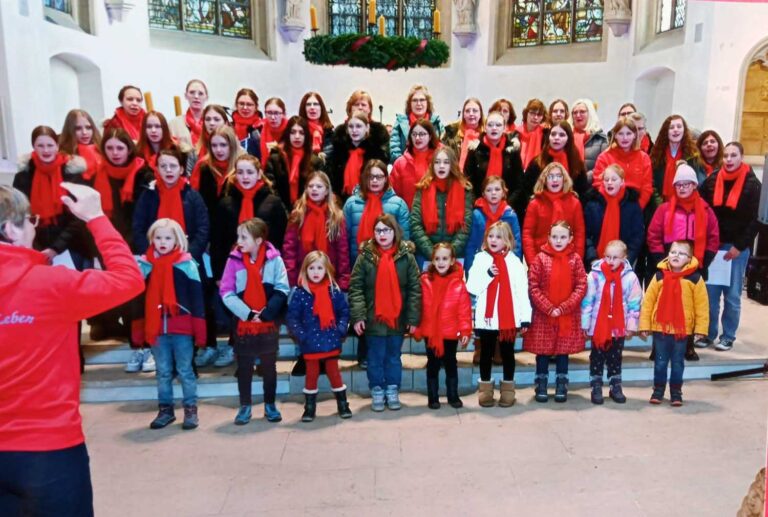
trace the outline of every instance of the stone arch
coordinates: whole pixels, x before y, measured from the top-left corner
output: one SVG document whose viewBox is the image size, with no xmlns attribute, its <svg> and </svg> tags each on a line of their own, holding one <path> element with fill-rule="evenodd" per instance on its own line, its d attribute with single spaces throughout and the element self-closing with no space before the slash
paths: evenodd
<svg viewBox="0 0 768 517">
<path fill-rule="evenodd" d="M 640 74 L 635 80 L 635 93 L 634 97 L 638 106 L 642 106 L 648 121 L 648 133 L 654 136 L 663 121 L 673 110 L 673 102 L 676 73 L 668 67 L 652 67 Z"/>
<path fill-rule="evenodd" d="M 63 122 L 66 113 L 73 107 L 78 107 L 89 112 L 95 120 L 101 120 L 104 116 L 104 108 L 101 70 L 93 61 L 81 55 L 72 53 L 60 53 L 50 57 L 51 103 L 54 119 Z"/>
<path fill-rule="evenodd" d="M 734 137 L 744 145 L 746 156 L 762 156 L 768 153 L 768 38 L 764 38 L 749 50 L 741 67 L 740 73 L 737 104 L 738 108 L 735 112 Z"/>
</svg>

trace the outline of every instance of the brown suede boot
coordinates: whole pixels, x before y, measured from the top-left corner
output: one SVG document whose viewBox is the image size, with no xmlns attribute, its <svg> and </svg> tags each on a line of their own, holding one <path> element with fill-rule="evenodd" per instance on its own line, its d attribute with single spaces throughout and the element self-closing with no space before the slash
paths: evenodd
<svg viewBox="0 0 768 517">
<path fill-rule="evenodd" d="M 478 381 L 478 402 L 481 407 L 492 407 L 495 405 L 494 394 L 494 386 L 493 381 Z"/>
<path fill-rule="evenodd" d="M 500 389 L 500 397 L 498 405 L 501 407 L 511 407 L 515 402 L 515 381 L 502 381 Z"/>
</svg>

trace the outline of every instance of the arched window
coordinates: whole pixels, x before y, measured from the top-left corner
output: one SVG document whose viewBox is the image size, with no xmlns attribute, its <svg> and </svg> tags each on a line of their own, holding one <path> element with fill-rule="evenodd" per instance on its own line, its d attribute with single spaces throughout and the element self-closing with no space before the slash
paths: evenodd
<svg viewBox="0 0 768 517">
<path fill-rule="evenodd" d="M 661 0 L 659 3 L 659 9 L 657 23 L 657 28 L 656 32 L 660 33 L 684 27 L 686 16 L 686 0 Z"/>
<path fill-rule="evenodd" d="M 250 0 L 148 0 L 149 27 L 160 29 L 243 39 L 251 39 L 253 35 L 252 8 Z"/>
<path fill-rule="evenodd" d="M 428 39 L 432 37 L 433 29 L 433 14 L 436 7 L 436 0 L 377 0 L 375 17 L 384 16 L 386 35 L 410 36 Z M 368 26 L 368 18 L 369 0 L 328 0 L 327 8 L 329 33 L 333 35 L 352 33 L 367 33 L 374 34 L 378 33 L 378 26 Z"/>
<path fill-rule="evenodd" d="M 602 41 L 603 28 L 603 0 L 513 0 L 511 12 L 512 19 L 511 47 L 526 47 Z"/>
</svg>

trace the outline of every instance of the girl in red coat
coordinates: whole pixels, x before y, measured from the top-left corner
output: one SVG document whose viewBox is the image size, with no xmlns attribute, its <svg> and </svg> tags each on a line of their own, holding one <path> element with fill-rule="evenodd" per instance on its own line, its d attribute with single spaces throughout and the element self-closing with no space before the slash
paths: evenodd
<svg viewBox="0 0 768 517">
<path fill-rule="evenodd" d="M 416 192 L 416 185 L 427 172 L 436 149 L 442 145 L 439 140 L 434 127 L 431 122 L 425 119 L 420 119 L 411 126 L 405 153 L 396 159 L 389 177 L 390 184 L 398 196 L 405 200 L 411 209 Z"/>
<path fill-rule="evenodd" d="M 523 349 L 536 355 L 536 377 L 535 398 L 537 402 L 548 402 L 547 387 L 550 356 L 556 355 L 556 385 L 555 402 L 565 402 L 567 398 L 568 370 L 568 355 L 584 350 L 584 336 L 581 330 L 580 309 L 581 302 L 586 293 L 586 275 L 581 258 L 575 251 L 573 245 L 574 235 L 570 224 L 562 219 L 551 225 L 548 241 L 532 262 L 528 271 L 529 293 L 533 311 L 531 327 L 524 337 Z"/>
<path fill-rule="evenodd" d="M 133 141 L 137 142 L 140 137 L 142 124 L 146 113 L 141 105 L 144 100 L 141 90 L 137 87 L 130 85 L 126 85 L 120 89 L 118 96 L 120 105 L 115 111 L 113 118 L 107 121 L 104 125 L 105 132 L 110 129 L 122 128 L 128 133 Z"/>
<path fill-rule="evenodd" d="M 421 275 L 422 303 L 422 311 L 421 322 L 415 334 L 418 339 L 427 338 L 427 376 L 428 408 L 439 409 L 439 374 L 441 361 L 446 371 L 446 393 L 449 405 L 454 408 L 460 408 L 464 405 L 458 395 L 458 374 L 456 356 L 458 343 L 465 349 L 472 331 L 471 313 L 471 302 L 464 280 L 464 273 L 461 264 L 457 263 L 454 248 L 450 243 L 442 242 L 434 245 L 430 264 L 426 272 Z"/>
<path fill-rule="evenodd" d="M 572 182 L 570 176 L 561 164 L 557 162 L 552 162 L 543 169 L 534 187 L 534 196 L 527 209 L 522 231 L 523 249 L 524 256 L 527 264 L 532 264 L 537 254 L 546 243 L 549 238 L 551 228 L 554 223 L 562 220 L 567 221 L 574 237 L 574 250 L 579 256 L 583 256 L 585 241 L 585 228 L 581 203 L 576 195 L 572 191 Z"/>
<path fill-rule="evenodd" d="M 626 186 L 635 190 L 640 194 L 639 201 L 640 206 L 644 209 L 650 200 L 653 193 L 653 183 L 651 162 L 650 157 L 640 148 L 641 138 L 633 120 L 628 117 L 621 117 L 611 130 L 611 138 L 608 149 L 598 156 L 593 172 L 593 186 L 596 190 L 602 183 L 602 175 L 607 166 L 614 164 L 620 165 L 625 174 L 625 180 Z"/>
<path fill-rule="evenodd" d="M 101 143 L 101 133 L 88 112 L 78 109 L 73 109 L 68 112 L 61 132 L 59 136 L 59 149 L 66 154 L 73 156 L 78 155 L 85 159 L 87 168 L 84 175 L 90 177 L 94 175 L 98 169 L 102 158 L 99 150 Z"/>
</svg>

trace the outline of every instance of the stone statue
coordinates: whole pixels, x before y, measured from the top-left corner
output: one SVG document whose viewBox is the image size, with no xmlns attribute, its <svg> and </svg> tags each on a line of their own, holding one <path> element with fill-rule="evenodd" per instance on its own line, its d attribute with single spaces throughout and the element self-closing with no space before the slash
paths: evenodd
<svg viewBox="0 0 768 517">
<path fill-rule="evenodd" d="M 465 32 L 476 32 L 475 19 L 476 0 L 453 0 L 456 8 L 458 21 L 454 31 Z"/>
<path fill-rule="evenodd" d="M 603 20 L 609 26 L 616 37 L 620 37 L 627 33 L 632 18 L 631 5 L 631 0 L 608 0 L 605 4 L 605 8 Z"/>
<path fill-rule="evenodd" d="M 630 0 L 608 0 L 606 8 L 606 14 L 609 14 L 616 18 L 631 17 L 631 4 Z"/>
<path fill-rule="evenodd" d="M 304 0 L 285 0 L 285 13 L 283 19 L 283 24 L 293 26 L 304 26 L 304 20 L 302 15 L 304 10 Z"/>
</svg>

